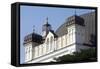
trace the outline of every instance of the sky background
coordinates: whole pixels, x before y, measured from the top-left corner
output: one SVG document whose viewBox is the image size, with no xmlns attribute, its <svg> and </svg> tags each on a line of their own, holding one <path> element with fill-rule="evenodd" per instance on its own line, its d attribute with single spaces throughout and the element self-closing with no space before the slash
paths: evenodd
<svg viewBox="0 0 100 69">
<path fill-rule="evenodd" d="M 92 9 L 82 9 L 68 8 L 62 8 L 50 7 L 46 7 L 32 6 L 20 6 L 20 53 L 21 51 L 20 58 L 21 62 L 19 63 L 24 63 L 25 59 L 25 55 L 24 51 L 25 52 L 23 44 L 24 37 L 28 34 L 32 33 L 33 31 L 33 26 L 35 26 L 34 28 L 36 33 L 41 34 L 42 34 L 42 25 L 45 24 L 45 21 L 48 16 L 48 23 L 51 24 L 53 30 L 56 31 L 59 26 L 60 26 L 64 23 L 67 18 L 73 15 L 75 15 L 75 11 L 76 9 L 76 14 L 79 15 L 91 12 L 92 11 L 94 10 Z"/>
</svg>

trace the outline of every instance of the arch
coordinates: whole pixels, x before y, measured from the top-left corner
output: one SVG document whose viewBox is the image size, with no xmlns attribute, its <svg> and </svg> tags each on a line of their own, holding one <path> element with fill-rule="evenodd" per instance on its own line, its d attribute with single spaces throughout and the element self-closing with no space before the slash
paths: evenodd
<svg viewBox="0 0 100 69">
<path fill-rule="evenodd" d="M 50 41 L 50 50 L 52 50 L 53 46 L 53 36 L 51 36 Z"/>
<path fill-rule="evenodd" d="M 49 44 L 49 38 L 47 38 L 46 45 L 46 52 L 48 52 Z"/>
</svg>

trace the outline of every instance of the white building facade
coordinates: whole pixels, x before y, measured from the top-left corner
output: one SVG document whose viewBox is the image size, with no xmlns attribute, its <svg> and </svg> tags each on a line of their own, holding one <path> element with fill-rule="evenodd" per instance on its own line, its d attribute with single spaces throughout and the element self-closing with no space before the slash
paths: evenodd
<svg viewBox="0 0 100 69">
<path fill-rule="evenodd" d="M 32 34 L 27 35 L 24 39 L 25 55 L 25 63 L 36 63 L 49 62 L 53 60 L 53 58 L 61 56 L 67 54 L 72 54 L 73 52 L 80 51 L 82 49 L 86 49 L 90 48 L 89 44 L 91 44 L 90 41 L 90 35 L 96 33 L 87 29 L 89 28 L 86 26 L 88 21 L 84 20 L 86 16 L 91 15 L 92 17 L 91 16 L 90 20 L 94 20 L 95 19 L 94 16 L 94 12 L 86 14 L 79 16 L 75 15 L 68 18 L 67 19 L 65 23 L 58 28 L 56 32 L 55 32 L 51 29 L 51 25 L 48 23 L 48 19 L 46 19 L 46 21 L 44 25 L 43 26 L 42 30 L 43 34 L 42 36 L 37 34 L 33 32 Z M 95 27 L 93 26 L 95 22 L 93 22 L 91 26 L 92 26 L 92 28 Z M 89 45 L 84 44 L 86 43 Z M 92 29 L 94 30 L 96 28 Z"/>
</svg>

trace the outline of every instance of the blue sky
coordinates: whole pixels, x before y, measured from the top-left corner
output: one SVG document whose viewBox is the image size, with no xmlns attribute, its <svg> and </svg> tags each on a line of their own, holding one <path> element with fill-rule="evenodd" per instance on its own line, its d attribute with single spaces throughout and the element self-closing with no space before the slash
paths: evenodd
<svg viewBox="0 0 100 69">
<path fill-rule="evenodd" d="M 34 28 L 36 33 L 41 34 L 42 34 L 42 26 L 45 22 L 45 21 L 48 16 L 48 20 L 49 24 L 51 24 L 53 30 L 56 31 L 59 26 L 63 24 L 68 17 L 74 15 L 75 13 L 75 9 L 73 8 L 62 8 L 50 7 L 46 7 L 32 6 L 21 6 L 20 9 L 20 37 L 21 35 L 20 42 L 20 49 L 21 53 L 20 55 L 21 61 L 21 63 L 23 63 L 25 59 L 24 56 L 25 58 L 24 53 L 25 55 L 24 50 L 23 41 L 25 36 L 28 34 L 33 32 L 33 26 L 35 26 Z M 93 10 L 91 9 L 76 9 L 76 14 L 79 15 L 90 12 Z"/>
</svg>

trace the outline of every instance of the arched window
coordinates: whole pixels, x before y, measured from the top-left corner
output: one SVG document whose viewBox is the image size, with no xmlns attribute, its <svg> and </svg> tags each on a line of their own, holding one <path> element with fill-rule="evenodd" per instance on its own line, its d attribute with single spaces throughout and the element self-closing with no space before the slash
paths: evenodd
<svg viewBox="0 0 100 69">
<path fill-rule="evenodd" d="M 51 35 L 50 42 L 51 46 L 50 44 L 50 50 L 52 50 L 53 46 L 53 37 Z"/>
<path fill-rule="evenodd" d="M 31 58 L 31 47 L 29 47 L 29 55 L 30 57 L 28 58 Z"/>
<path fill-rule="evenodd" d="M 28 48 L 26 46 L 26 55 L 28 52 Z"/>
<path fill-rule="evenodd" d="M 25 58 L 27 61 L 28 57 L 28 47 L 26 47 L 26 56 Z"/>
<path fill-rule="evenodd" d="M 47 40 L 46 44 L 48 45 L 49 43 L 49 38 L 47 38 Z"/>
<path fill-rule="evenodd" d="M 61 37 L 61 47 L 63 47 L 63 37 Z"/>
<path fill-rule="evenodd" d="M 47 38 L 46 47 L 46 52 L 48 52 L 49 42 L 49 38 Z"/>
<path fill-rule="evenodd" d="M 67 46 L 67 35 L 65 36 L 66 44 Z"/>
</svg>

